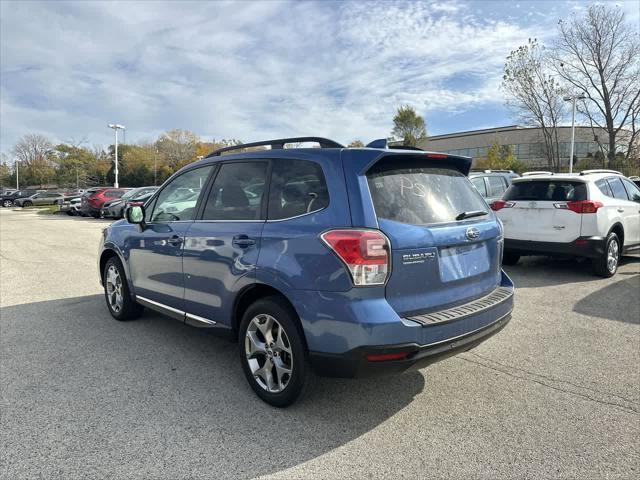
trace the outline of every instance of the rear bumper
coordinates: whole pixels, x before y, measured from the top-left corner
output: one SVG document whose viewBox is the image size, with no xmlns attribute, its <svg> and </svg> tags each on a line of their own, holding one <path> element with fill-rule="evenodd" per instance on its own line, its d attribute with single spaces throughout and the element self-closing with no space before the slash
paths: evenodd
<svg viewBox="0 0 640 480">
<path fill-rule="evenodd" d="M 505 238 L 504 245 L 505 251 L 516 253 L 522 255 L 572 255 L 593 258 L 603 255 L 605 244 L 605 238 L 597 236 L 579 237 L 572 242 L 567 243 L 553 242 L 545 242 L 511 239 Z"/>
<path fill-rule="evenodd" d="M 492 292 L 463 304 L 421 315 L 400 318 L 385 300 L 352 299 L 340 309 L 344 320 L 335 318 L 324 325 L 322 320 L 316 320 L 317 325 L 307 325 L 305 314 L 301 316 L 309 349 L 311 364 L 318 375 L 348 378 L 387 375 L 420 368 L 473 348 L 500 331 L 510 321 L 514 303 L 514 286 L 506 274 L 502 271 L 500 285 Z M 368 357 L 372 355 L 395 354 L 406 354 L 398 360 Z M 314 310 L 325 316 L 321 304 L 316 304 Z M 357 317 L 349 318 L 350 307 Z M 340 298 L 326 298 L 336 304 Z M 324 335 L 318 335 L 319 331 L 324 331 Z"/>
<path fill-rule="evenodd" d="M 512 318 L 510 312 L 489 325 L 461 336 L 426 345 L 408 344 L 377 346 L 363 346 L 341 354 L 331 354 L 315 352 L 310 352 L 310 359 L 316 373 L 324 376 L 348 378 L 374 377 L 400 373 L 410 370 L 419 369 L 457 354 L 470 350 L 502 330 Z M 387 354 L 401 352 L 410 352 L 404 360 L 383 361 L 369 361 L 366 356 L 374 354 Z"/>
</svg>

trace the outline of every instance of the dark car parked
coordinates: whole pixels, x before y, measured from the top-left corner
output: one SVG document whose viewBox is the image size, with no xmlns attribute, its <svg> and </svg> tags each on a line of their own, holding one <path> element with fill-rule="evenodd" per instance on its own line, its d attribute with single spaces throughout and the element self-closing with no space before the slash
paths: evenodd
<svg viewBox="0 0 640 480">
<path fill-rule="evenodd" d="M 387 148 L 386 140 L 375 141 L 366 148 L 346 148 L 331 140 L 319 138 L 291 138 L 223 148 L 173 174 L 145 205 L 128 208 L 125 218 L 104 229 L 97 261 L 108 310 L 117 321 L 136 318 L 145 306 L 170 316 L 182 323 L 221 332 L 239 341 L 238 356 L 248 383 L 261 399 L 280 408 L 292 403 L 302 391 L 311 367 L 324 376 L 355 377 L 398 373 L 420 367 L 473 348 L 502 329 L 509 321 L 513 307 L 513 284 L 501 268 L 504 229 L 494 213 L 468 181 L 471 158 L 413 150 Z M 286 144 L 315 141 L 322 148 L 284 148 Z M 270 150 L 245 152 L 243 148 L 270 145 Z"/>
<path fill-rule="evenodd" d="M 122 197 L 106 201 L 101 208 L 101 213 L 104 218 L 122 218 L 124 214 L 124 211 L 130 201 L 134 201 L 140 198 L 156 191 L 158 187 L 151 186 L 149 187 L 140 187 L 127 191 Z"/>
<path fill-rule="evenodd" d="M 470 181 L 487 202 L 489 204 L 496 200 L 499 200 L 511 184 L 514 178 L 519 178 L 519 175 L 511 170 L 472 170 L 469 174 Z"/>
<path fill-rule="evenodd" d="M 2 207 L 12 207 L 17 199 L 29 197 L 37 193 L 41 192 L 41 190 L 31 189 L 24 190 L 20 190 L 7 195 L 2 196 L 0 200 Z"/>
<path fill-rule="evenodd" d="M 128 190 L 123 188 L 101 188 L 95 190 L 86 192 L 81 198 L 81 210 L 84 216 L 92 216 L 98 219 L 101 215 L 101 209 L 104 203 L 110 200 L 121 198 Z"/>
</svg>

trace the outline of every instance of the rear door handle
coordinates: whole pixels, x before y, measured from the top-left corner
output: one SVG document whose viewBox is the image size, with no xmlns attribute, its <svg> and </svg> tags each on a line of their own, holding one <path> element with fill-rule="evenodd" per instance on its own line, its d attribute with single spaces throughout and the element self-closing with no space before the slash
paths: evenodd
<svg viewBox="0 0 640 480">
<path fill-rule="evenodd" d="M 232 244 L 237 247 L 242 248 L 247 248 L 250 246 L 256 245 L 254 244 L 256 243 L 255 239 L 250 238 L 246 235 L 242 234 L 241 235 L 237 235 L 233 237 Z"/>
<path fill-rule="evenodd" d="M 172 245 L 173 246 L 178 246 L 182 244 L 183 240 L 183 238 L 177 235 L 173 235 L 168 239 L 168 243 Z"/>
</svg>

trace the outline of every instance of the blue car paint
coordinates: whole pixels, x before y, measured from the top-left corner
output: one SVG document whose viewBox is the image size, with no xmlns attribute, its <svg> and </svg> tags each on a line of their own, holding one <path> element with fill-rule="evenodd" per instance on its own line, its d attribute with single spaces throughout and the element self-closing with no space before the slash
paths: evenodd
<svg viewBox="0 0 640 480">
<path fill-rule="evenodd" d="M 416 152 L 364 149 L 299 149 L 249 152 L 202 159 L 174 174 L 165 184 L 185 171 L 205 165 L 244 160 L 289 158 L 316 162 L 322 167 L 328 187 L 330 204 L 322 210 L 292 219 L 251 222 L 195 221 L 164 224 L 131 225 L 122 219 L 105 230 L 100 258 L 116 253 L 124 265 L 132 296 L 139 295 L 180 310 L 217 322 L 216 326 L 230 329 L 235 326 L 234 309 L 239 295 L 251 286 L 264 285 L 276 290 L 290 302 L 299 316 L 307 345 L 310 352 L 342 353 L 358 347 L 403 344 L 429 345 L 472 332 L 507 316 L 513 308 L 513 298 L 498 307 L 454 322 L 425 327 L 404 318 L 412 314 L 447 308 L 481 296 L 499 286 L 513 288 L 512 282 L 500 268 L 497 240 L 501 232 L 495 215 L 491 212 L 484 218 L 433 226 L 408 225 L 377 218 L 369 192 L 365 172 L 385 155 L 416 155 Z M 318 237 L 323 231 L 343 227 L 381 228 L 391 241 L 391 274 L 386 285 L 360 288 L 353 287 L 349 273 L 340 260 Z M 466 281 L 442 282 L 437 261 L 439 248 L 469 244 L 463 233 L 470 224 L 480 230 L 479 242 L 487 242 L 490 269 Z M 423 270 L 398 267 L 405 252 L 412 254 L 434 252 L 433 265 L 425 277 Z M 244 233 L 257 241 L 251 248 L 239 249 L 233 245 L 233 237 Z M 449 161 L 454 168 L 467 174 L 470 159 L 454 158 L 439 161 Z M 175 234 L 184 236 L 184 243 L 172 248 L 162 241 Z M 147 246 L 151 242 L 159 243 L 149 253 L 140 251 L 141 242 Z M 426 284 L 427 290 L 418 291 L 413 287 Z M 146 204 L 151 205 L 162 188 Z"/>
</svg>

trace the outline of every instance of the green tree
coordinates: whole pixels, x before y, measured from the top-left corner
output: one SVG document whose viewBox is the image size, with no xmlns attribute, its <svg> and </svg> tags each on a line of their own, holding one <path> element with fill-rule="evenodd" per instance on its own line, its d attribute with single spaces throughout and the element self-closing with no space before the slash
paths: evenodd
<svg viewBox="0 0 640 480">
<path fill-rule="evenodd" d="M 496 140 L 489 148 L 486 155 L 478 159 L 475 163 L 474 168 L 483 169 L 497 169 L 512 170 L 518 172 L 524 170 L 524 165 L 518 161 L 514 153 L 511 145 L 500 145 Z"/>
<path fill-rule="evenodd" d="M 408 105 L 401 105 L 397 110 L 396 114 L 393 119 L 394 126 L 391 133 L 394 137 L 403 139 L 403 145 L 412 146 L 416 146 L 419 141 L 426 139 L 427 133 L 424 118 L 418 115 L 412 107 Z"/>
</svg>

